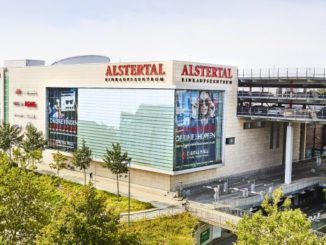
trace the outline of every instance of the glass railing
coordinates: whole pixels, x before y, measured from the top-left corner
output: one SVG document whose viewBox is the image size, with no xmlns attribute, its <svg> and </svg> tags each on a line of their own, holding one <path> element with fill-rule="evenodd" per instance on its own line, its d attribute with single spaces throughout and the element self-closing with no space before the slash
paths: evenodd
<svg viewBox="0 0 326 245">
<path fill-rule="evenodd" d="M 251 107 L 247 106 L 239 106 L 237 109 L 237 115 L 248 115 L 252 116 L 271 117 L 280 117 L 296 119 L 312 119 L 319 120 L 317 119 L 326 120 L 326 106 L 321 109 L 317 111 L 310 109 L 296 109 L 290 108 L 276 107 L 254 106 Z"/>
<path fill-rule="evenodd" d="M 317 91 L 299 92 L 294 92 L 296 91 L 291 92 L 275 93 L 271 92 L 251 91 L 240 91 L 242 90 L 238 91 L 238 97 L 241 98 L 262 98 L 267 99 L 265 98 L 277 99 L 281 99 L 302 100 L 310 100 L 326 100 L 326 93 L 322 92 L 323 93 L 318 93 Z"/>
</svg>

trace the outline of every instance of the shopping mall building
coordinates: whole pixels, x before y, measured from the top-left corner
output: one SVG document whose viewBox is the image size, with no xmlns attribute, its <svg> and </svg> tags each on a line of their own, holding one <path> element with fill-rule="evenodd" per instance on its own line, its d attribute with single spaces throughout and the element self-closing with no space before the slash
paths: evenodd
<svg viewBox="0 0 326 245">
<path fill-rule="evenodd" d="M 112 143 L 119 142 L 132 159 L 131 164 L 131 183 L 172 191 L 180 187 L 201 184 L 209 181 L 266 169 L 285 164 L 290 172 L 287 176 L 287 183 L 291 181 L 291 162 L 306 158 L 309 141 L 307 132 L 311 124 L 316 132 L 316 119 L 307 116 L 289 116 L 290 109 L 296 115 L 295 99 L 284 96 L 289 90 L 287 82 L 254 80 L 251 76 L 249 80 L 239 78 L 237 67 L 181 61 L 163 61 L 112 63 L 108 60 L 99 62 L 85 62 L 85 57 L 67 59 L 73 62 L 58 62 L 46 67 L 43 62 L 30 60 L 18 61 L 8 61 L 1 70 L 1 86 L 4 91 L 0 94 L 1 110 L 1 120 L 23 128 L 30 122 L 44 133 L 48 141 L 48 145 L 44 155 L 44 162 L 51 162 L 51 153 L 59 150 L 69 155 L 85 140 L 92 151 L 94 162 L 89 170 L 97 175 L 113 177 L 101 164 L 106 148 L 110 148 Z M 264 111 L 264 103 L 273 103 L 290 105 L 286 115 L 273 115 L 271 110 Z M 292 97 L 295 92 L 297 81 L 289 81 Z M 284 102 L 272 92 L 266 92 L 266 86 L 276 93 L 282 93 Z M 266 94 L 254 94 L 254 87 L 263 87 L 259 91 Z M 318 125 L 322 125 L 322 120 L 318 120 Z"/>
</svg>

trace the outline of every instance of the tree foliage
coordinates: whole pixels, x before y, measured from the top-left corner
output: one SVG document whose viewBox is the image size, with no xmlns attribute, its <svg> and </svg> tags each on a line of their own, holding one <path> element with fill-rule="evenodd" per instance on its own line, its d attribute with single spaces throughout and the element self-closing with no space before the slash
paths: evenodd
<svg viewBox="0 0 326 245">
<path fill-rule="evenodd" d="M 3 151 L 8 153 L 11 160 L 11 151 L 13 146 L 18 146 L 21 142 L 23 138 L 22 132 L 21 128 L 18 127 L 10 124 L 8 123 L 2 122 L 0 125 L 0 149 L 4 150 Z"/>
<path fill-rule="evenodd" d="M 72 161 L 73 165 L 84 171 L 84 185 L 86 185 L 86 169 L 89 168 L 90 164 L 91 160 L 92 162 L 91 154 L 92 156 L 92 152 L 89 147 L 86 146 L 86 143 L 84 139 L 82 142 L 82 147 L 76 149 L 73 153 L 73 157 Z"/>
<path fill-rule="evenodd" d="M 26 153 L 29 153 L 36 150 L 40 149 L 44 149 L 45 145 L 46 145 L 46 141 L 42 132 L 37 130 L 37 128 L 33 125 L 30 122 L 26 127 L 25 136 L 22 142 L 22 147 Z"/>
<path fill-rule="evenodd" d="M 112 145 L 112 150 L 106 149 L 106 153 L 103 157 L 104 162 L 103 166 L 109 169 L 112 173 L 116 175 L 117 185 L 117 196 L 119 201 L 119 176 L 123 174 L 128 173 L 128 164 L 131 160 L 132 159 L 128 157 L 128 153 L 127 152 L 123 153 L 121 151 L 121 147 L 119 143 L 114 144 L 113 142 Z"/>
<path fill-rule="evenodd" d="M 39 160 L 41 159 L 43 154 L 43 150 L 41 149 L 34 150 L 28 153 L 27 153 L 21 148 L 17 147 L 12 149 L 13 159 L 14 162 L 23 169 L 35 170 L 37 168 L 35 164 L 35 160 Z"/>
<path fill-rule="evenodd" d="M 83 186 L 52 176 L 42 175 L 23 169 L 13 167 L 8 155 L 4 152 L 0 152 L 0 244 L 36 244 L 36 239 L 38 244 L 100 244 L 135 245 L 140 244 L 138 237 L 132 233 L 121 231 L 118 221 L 119 215 L 116 211 L 112 209 L 116 213 L 111 213 L 112 204 L 110 200 L 117 201 L 113 194 L 102 191 L 95 190 L 92 186 Z M 131 207 L 149 207 L 147 205 L 131 200 Z M 120 202 L 124 207 L 121 211 L 126 211 L 126 199 L 124 202 Z"/>
<path fill-rule="evenodd" d="M 259 245 L 263 244 L 270 245 L 277 245 L 282 244 L 291 245 L 304 244 L 308 245 L 312 244 L 317 245 L 325 244 L 325 239 L 319 239 L 316 235 L 311 232 L 311 224 L 304 213 L 300 209 L 290 210 L 290 200 L 286 199 L 281 207 L 279 206 L 283 193 L 281 189 L 276 189 L 273 193 L 271 199 L 267 194 L 262 204 L 262 209 L 251 216 L 245 216 L 239 222 L 236 228 L 236 234 L 238 238 L 236 245 Z"/>
<path fill-rule="evenodd" d="M 92 245 L 119 244 L 133 244 L 135 245 L 140 244 L 136 234 L 120 234 L 118 231 L 118 216 L 112 214 L 105 209 L 105 199 L 101 196 L 97 195 L 94 187 L 90 184 L 85 186 L 81 193 L 70 195 L 68 203 L 54 213 L 52 222 L 43 229 L 36 243 L 44 245 L 49 244 L 88 244 Z"/>
<path fill-rule="evenodd" d="M 59 176 L 59 171 L 65 168 L 66 166 L 66 162 L 68 159 L 67 157 L 62 154 L 58 151 L 57 153 L 52 153 L 53 160 L 54 161 L 50 163 L 49 166 L 57 171 L 57 176 Z"/>
<path fill-rule="evenodd" d="M 53 188 L 51 186 L 51 182 L 43 179 L 35 178 L 33 173 L 17 168 L 11 168 L 0 172 L 0 235 L 9 244 L 15 244 L 19 243 L 24 244 L 31 244 L 39 230 L 50 221 L 51 205 L 51 196 L 53 192 Z"/>
<path fill-rule="evenodd" d="M 31 164 L 31 168 L 35 168 L 35 160 L 39 160 L 42 158 L 42 154 L 46 144 L 46 140 L 45 140 L 42 132 L 37 130 L 37 128 L 33 125 L 29 123 L 28 125 L 27 123 L 25 134 L 21 144 L 23 150 L 24 150 L 25 154 L 25 158 L 29 161 L 28 164 L 32 163 Z"/>
</svg>

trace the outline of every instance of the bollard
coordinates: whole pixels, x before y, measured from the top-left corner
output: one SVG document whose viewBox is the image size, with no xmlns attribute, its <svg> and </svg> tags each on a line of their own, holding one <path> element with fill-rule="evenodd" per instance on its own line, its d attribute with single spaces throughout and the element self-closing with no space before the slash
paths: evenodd
<svg viewBox="0 0 326 245">
<path fill-rule="evenodd" d="M 251 192 L 255 192 L 255 183 L 251 183 L 250 190 Z"/>
<path fill-rule="evenodd" d="M 228 181 L 224 182 L 223 187 L 223 192 L 226 193 L 228 192 L 228 182 L 226 182 Z"/>
</svg>

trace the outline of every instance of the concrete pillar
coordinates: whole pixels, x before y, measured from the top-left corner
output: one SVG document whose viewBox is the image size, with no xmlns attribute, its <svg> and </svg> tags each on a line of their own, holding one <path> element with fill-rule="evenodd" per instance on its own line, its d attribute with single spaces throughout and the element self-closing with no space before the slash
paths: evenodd
<svg viewBox="0 0 326 245">
<path fill-rule="evenodd" d="M 286 138 L 285 163 L 285 184 L 291 184 L 292 172 L 292 166 L 293 148 L 293 128 L 291 124 L 291 122 L 289 122 L 286 132 Z"/>
</svg>

